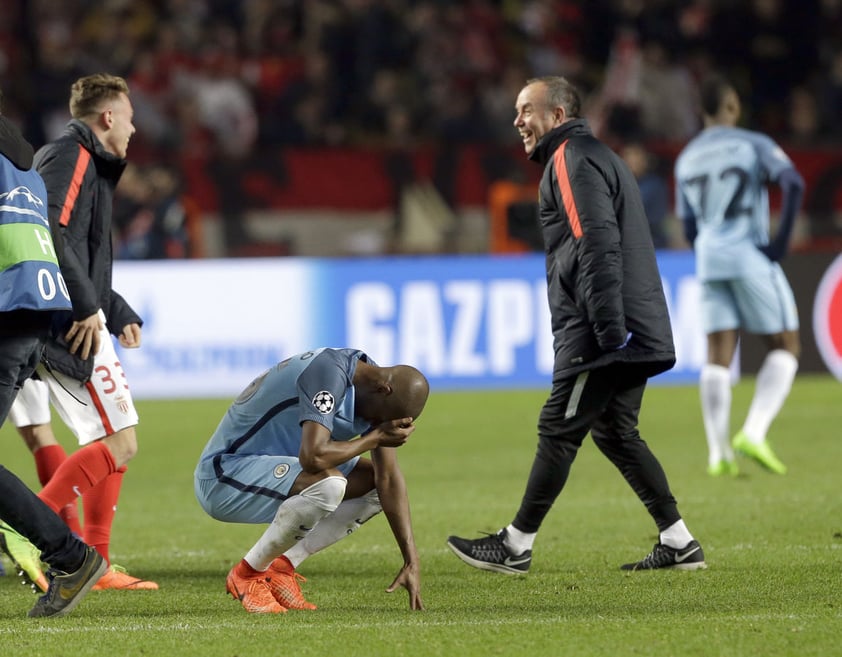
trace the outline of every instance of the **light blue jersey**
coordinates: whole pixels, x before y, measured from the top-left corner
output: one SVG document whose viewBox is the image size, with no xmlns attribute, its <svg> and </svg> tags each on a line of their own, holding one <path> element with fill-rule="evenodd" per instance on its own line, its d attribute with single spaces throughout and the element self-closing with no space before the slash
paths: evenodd
<svg viewBox="0 0 842 657">
<path fill-rule="evenodd" d="M 769 244 L 769 207 L 767 183 L 776 181 L 783 170 L 792 168 L 792 162 L 779 146 L 765 135 L 739 128 L 718 126 L 705 129 L 682 150 L 675 164 L 676 211 L 682 220 L 691 215 L 695 217 L 697 232 L 694 248 L 696 254 L 697 276 L 701 281 L 735 279 L 769 267 L 769 261 L 756 247 Z"/>
<path fill-rule="evenodd" d="M 284 501 L 301 469 L 298 460 L 302 439 L 302 423 L 306 421 L 318 422 L 330 430 L 332 440 L 347 441 L 368 431 L 371 427 L 367 421 L 354 417 L 355 393 L 352 381 L 359 359 L 375 364 L 360 350 L 324 348 L 296 355 L 266 371 L 249 384 L 230 407 L 202 452 L 194 477 L 196 496 L 207 512 L 217 519 L 232 522 L 270 522 L 280 501 Z M 358 456 L 337 467 L 346 477 L 356 464 Z"/>
</svg>

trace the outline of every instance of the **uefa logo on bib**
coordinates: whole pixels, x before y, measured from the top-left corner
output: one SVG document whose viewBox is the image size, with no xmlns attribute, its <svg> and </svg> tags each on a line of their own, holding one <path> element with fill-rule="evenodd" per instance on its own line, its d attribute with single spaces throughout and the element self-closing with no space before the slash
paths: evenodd
<svg viewBox="0 0 842 657">
<path fill-rule="evenodd" d="M 828 368 L 835 377 L 842 382 L 842 255 L 839 255 L 831 264 L 821 279 L 816 294 L 813 307 L 813 324 L 816 342 L 819 352 Z"/>
</svg>

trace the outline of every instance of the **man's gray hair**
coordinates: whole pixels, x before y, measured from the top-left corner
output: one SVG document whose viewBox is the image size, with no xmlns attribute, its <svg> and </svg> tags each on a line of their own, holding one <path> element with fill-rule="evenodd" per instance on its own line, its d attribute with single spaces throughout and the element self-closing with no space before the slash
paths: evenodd
<svg viewBox="0 0 842 657">
<path fill-rule="evenodd" d="M 534 78 L 527 80 L 527 86 L 536 83 L 543 83 L 547 89 L 547 101 L 550 109 L 557 107 L 563 107 L 568 118 L 580 118 L 581 108 L 581 98 L 578 89 L 564 77 L 560 76 L 541 76 L 543 77 Z"/>
</svg>

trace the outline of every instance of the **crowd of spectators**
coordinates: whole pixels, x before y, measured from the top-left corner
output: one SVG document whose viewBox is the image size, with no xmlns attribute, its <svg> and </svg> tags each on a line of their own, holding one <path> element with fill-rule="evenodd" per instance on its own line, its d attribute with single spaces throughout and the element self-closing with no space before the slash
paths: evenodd
<svg viewBox="0 0 842 657">
<path fill-rule="evenodd" d="M 56 137 L 66 121 L 69 84 L 80 75 L 104 71 L 124 76 L 130 84 L 137 133 L 131 148 L 132 160 L 143 163 L 191 160 L 215 162 L 211 176 L 223 182 L 246 161 L 277 146 L 331 145 L 400 148 L 424 144 L 514 144 L 513 100 L 527 77 L 561 73 L 578 84 L 586 97 L 586 114 L 600 137 L 620 147 L 630 141 L 682 143 L 699 129 L 693 89 L 697 79 L 714 67 L 730 74 L 746 100 L 747 123 L 785 143 L 817 147 L 842 141 L 842 0 L 527 0 L 5 0 L 0 30 L 0 81 L 7 99 L 6 114 L 24 126 L 26 135 L 36 146 Z"/>
<path fill-rule="evenodd" d="M 842 139 L 842 0 L 587 0 L 42 0 L 6 0 L 0 30 L 0 76 L 10 108 L 26 122 L 28 136 L 37 144 L 53 137 L 65 120 L 68 85 L 79 75 L 105 70 L 128 78 L 137 114 L 138 136 L 149 150 L 214 147 L 236 158 L 260 144 L 343 144 L 372 146 L 421 141 L 464 142 L 512 140 L 512 98 L 526 77 L 552 73 L 569 76 L 587 92 L 589 113 L 602 131 L 637 132 L 636 137 L 683 140 L 698 128 L 692 93 L 693 80 L 713 66 L 729 71 L 746 95 L 752 127 L 801 142 Z"/>
</svg>

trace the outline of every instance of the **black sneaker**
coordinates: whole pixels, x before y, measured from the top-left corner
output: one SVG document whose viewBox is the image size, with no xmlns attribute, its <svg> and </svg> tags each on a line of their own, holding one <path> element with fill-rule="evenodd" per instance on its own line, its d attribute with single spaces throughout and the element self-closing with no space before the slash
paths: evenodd
<svg viewBox="0 0 842 657">
<path fill-rule="evenodd" d="M 497 534 L 490 534 L 483 538 L 470 540 L 452 536 L 448 537 L 447 544 L 456 555 L 466 563 L 477 568 L 507 574 L 523 574 L 527 573 L 531 563 L 531 550 L 527 550 L 518 555 L 512 554 L 505 544 L 506 529 L 502 528 Z"/>
<path fill-rule="evenodd" d="M 642 560 L 638 562 L 621 565 L 622 570 L 678 569 L 685 570 L 706 569 L 703 551 L 698 541 L 693 540 L 680 549 L 670 547 L 661 543 L 657 543 L 649 554 Z"/>
<path fill-rule="evenodd" d="M 47 574 L 49 585 L 47 592 L 39 598 L 35 605 L 28 613 L 28 617 L 41 617 L 62 616 L 74 609 L 85 595 L 107 570 L 108 564 L 94 548 L 89 546 L 87 549 L 85 559 L 79 569 L 72 573 L 67 573 L 50 569 Z"/>
</svg>

